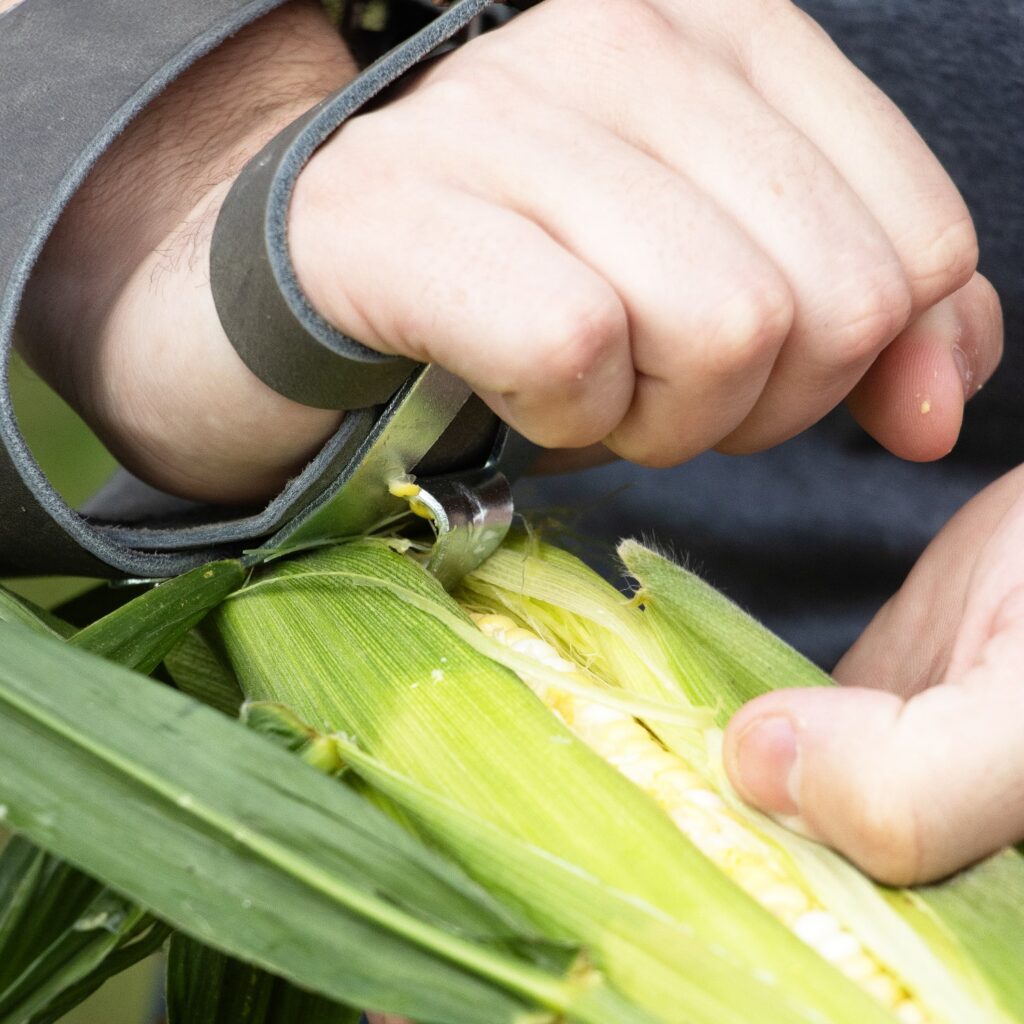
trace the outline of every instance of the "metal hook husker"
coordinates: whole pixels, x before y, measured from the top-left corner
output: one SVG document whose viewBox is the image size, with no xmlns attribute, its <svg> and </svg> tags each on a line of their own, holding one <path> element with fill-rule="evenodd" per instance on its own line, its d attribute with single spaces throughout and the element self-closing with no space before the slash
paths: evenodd
<svg viewBox="0 0 1024 1024">
<path fill-rule="evenodd" d="M 464 447 L 453 434 L 461 432 L 473 440 L 480 428 L 475 419 L 457 430 L 458 417 L 469 401 L 479 402 L 466 384 L 434 364 L 418 369 L 381 414 L 342 473 L 318 501 L 267 542 L 265 551 L 363 534 L 404 514 L 410 507 L 432 523 L 436 538 L 427 565 L 448 589 L 495 550 L 508 532 L 513 513 L 511 483 L 533 460 L 535 448 L 488 412 L 490 439 L 474 462 L 453 465 L 450 458 L 428 458 L 438 444 L 444 457 Z"/>
<path fill-rule="evenodd" d="M 446 589 L 450 589 L 494 552 L 503 541 L 511 525 L 513 514 L 512 486 L 501 471 L 486 468 L 478 471 L 425 481 L 415 499 L 417 515 L 427 511 L 435 533 L 435 541 L 426 566 Z"/>
</svg>

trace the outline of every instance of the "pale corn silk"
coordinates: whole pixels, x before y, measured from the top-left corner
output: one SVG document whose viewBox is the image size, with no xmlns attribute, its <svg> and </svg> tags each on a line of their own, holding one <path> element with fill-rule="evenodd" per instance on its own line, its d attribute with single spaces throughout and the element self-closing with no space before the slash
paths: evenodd
<svg viewBox="0 0 1024 1024">
<path fill-rule="evenodd" d="M 561 507 L 587 540 L 580 552 L 609 576 L 615 572 L 607 553 L 619 536 L 644 536 L 670 548 L 823 666 L 829 669 L 881 604 L 896 589 L 924 546 L 961 504 L 1024 458 L 1024 0 L 929 0 L 808 0 L 801 4 L 872 79 L 897 102 L 949 170 L 967 200 L 980 235 L 982 269 L 1001 294 L 1006 322 L 1006 356 L 994 379 L 968 407 L 962 439 L 952 456 L 931 466 L 901 463 L 868 439 L 842 410 L 797 439 L 761 455 L 730 459 L 712 453 L 676 470 L 654 472 L 619 464 L 570 476 L 527 483 L 519 488 L 519 506 Z"/>
</svg>

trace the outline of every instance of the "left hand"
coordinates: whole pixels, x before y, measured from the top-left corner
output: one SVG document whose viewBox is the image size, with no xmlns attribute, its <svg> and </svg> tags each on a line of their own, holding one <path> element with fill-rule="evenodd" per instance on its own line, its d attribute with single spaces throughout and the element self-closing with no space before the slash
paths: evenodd
<svg viewBox="0 0 1024 1024">
<path fill-rule="evenodd" d="M 957 514 L 927 550 L 898 594 L 883 608 L 834 672 L 846 689 L 782 690 L 751 701 L 733 718 L 726 735 L 726 762 L 734 783 L 745 798 L 837 848 L 878 879 L 898 885 L 938 878 L 1024 836 L 1024 466 L 993 484 Z M 369 1024 L 411 1024 L 402 1018 L 369 1014 Z M 770 725 L 764 739 L 754 734 L 758 724 Z M 784 724 L 790 727 L 794 743 L 783 742 Z M 788 753 L 799 753 L 795 767 L 789 762 Z"/>
<path fill-rule="evenodd" d="M 841 689 L 780 690 L 754 700 L 735 715 L 726 733 L 726 764 L 734 784 L 746 799 L 785 822 L 831 845 L 882 882 L 905 885 L 937 879 L 1024 837 L 1024 466 L 997 481 L 966 505 L 932 542 L 896 596 L 887 603 L 834 671 Z"/>
</svg>

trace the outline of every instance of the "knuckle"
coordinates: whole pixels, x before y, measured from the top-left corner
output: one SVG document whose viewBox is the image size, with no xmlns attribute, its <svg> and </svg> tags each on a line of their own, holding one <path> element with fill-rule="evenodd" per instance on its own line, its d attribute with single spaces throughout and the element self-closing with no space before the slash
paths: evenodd
<svg viewBox="0 0 1024 1024">
<path fill-rule="evenodd" d="M 488 77 L 475 71 L 467 62 L 452 65 L 444 69 L 445 73 L 431 79 L 417 90 L 416 97 L 419 106 L 437 116 L 441 115 L 446 119 L 458 122 L 465 118 L 472 118 L 485 112 L 486 104 L 483 81 Z"/>
<path fill-rule="evenodd" d="M 580 16 L 577 23 L 589 26 L 591 34 L 601 40 L 613 43 L 618 49 L 624 40 L 629 40 L 630 46 L 642 45 L 646 42 L 657 45 L 660 50 L 671 26 L 666 17 L 647 0 L 572 0 Z"/>
<path fill-rule="evenodd" d="M 539 328 L 538 335 L 541 352 L 541 364 L 533 371 L 541 374 L 549 387 L 562 388 L 585 388 L 588 379 L 596 370 L 617 354 L 619 349 L 628 343 L 628 327 L 625 311 L 615 295 L 610 290 L 606 293 L 591 294 L 584 299 L 562 303 L 546 315 L 547 323 Z"/>
<path fill-rule="evenodd" d="M 836 317 L 837 327 L 832 333 L 831 344 L 832 361 L 843 367 L 857 367 L 872 361 L 885 346 L 895 338 L 906 325 L 911 315 L 912 299 L 909 283 L 901 273 L 891 272 L 883 276 L 876 277 L 857 287 L 854 296 L 841 305 L 841 314 Z"/>
<path fill-rule="evenodd" d="M 715 310 L 717 321 L 710 335 L 707 357 L 711 371 L 719 375 L 730 375 L 758 366 L 774 358 L 792 328 L 795 311 L 793 296 L 787 286 L 781 281 L 767 281 L 756 286 L 747 288 Z"/>
<path fill-rule="evenodd" d="M 979 244 L 973 221 L 964 209 L 959 216 L 947 219 L 941 226 L 915 248 L 915 256 L 908 262 L 907 275 L 918 304 L 931 304 L 952 293 L 968 282 L 977 268 L 979 257 Z"/>
</svg>

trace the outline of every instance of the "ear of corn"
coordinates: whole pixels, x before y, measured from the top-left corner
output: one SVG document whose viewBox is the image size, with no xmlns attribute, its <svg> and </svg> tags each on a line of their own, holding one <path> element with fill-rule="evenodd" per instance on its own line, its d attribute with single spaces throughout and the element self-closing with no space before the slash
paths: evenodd
<svg viewBox="0 0 1024 1024">
<path fill-rule="evenodd" d="M 830 685 L 829 677 L 702 580 L 644 546 L 628 540 L 618 549 L 625 568 L 639 585 L 627 605 L 606 583 L 566 552 L 519 535 L 466 582 L 462 600 L 506 609 L 602 675 L 631 690 L 713 707 L 720 725 L 746 700 L 780 685 L 805 686 Z M 837 855 L 786 830 L 742 804 L 729 787 L 716 752 L 718 731 L 709 730 L 704 758 L 679 731 L 647 719 L 663 741 L 703 765 L 730 810 L 784 850 L 817 898 L 831 906 L 886 961 L 902 960 L 902 971 L 951 1019 L 973 1019 L 970 1004 L 953 1004 L 948 982 L 951 977 L 984 1006 L 990 990 L 1015 1018 L 1024 1014 L 1024 857 L 1009 849 L 939 885 L 896 891 L 873 885 Z M 642 650 L 647 661 L 655 650 L 662 661 L 654 682 L 629 668 L 629 650 Z M 568 629 L 559 626 L 568 611 L 573 621 Z M 927 953 L 921 954 L 922 937 L 927 938 Z"/>
<path fill-rule="evenodd" d="M 277 564 L 223 606 L 217 625 L 248 698 L 287 704 L 317 731 L 343 733 L 338 743 L 353 768 L 499 897 L 526 913 L 550 937 L 583 943 L 594 970 L 635 1003 L 665 1022 L 917 1022 L 1012 1021 L 1005 990 L 975 965 L 977 948 L 962 942 L 948 922 L 914 897 L 885 895 L 837 857 L 787 832 L 738 803 L 721 772 L 717 724 L 753 686 L 716 647 L 723 642 L 736 662 L 720 605 L 708 612 L 721 636 L 693 638 L 705 626 L 679 621 L 664 593 L 687 596 L 668 574 L 631 604 L 565 553 L 520 539 L 509 544 L 468 579 L 458 596 L 480 629 L 415 562 L 379 541 L 363 541 Z M 770 646 L 758 634 L 750 673 L 759 686 Z"/>
</svg>

